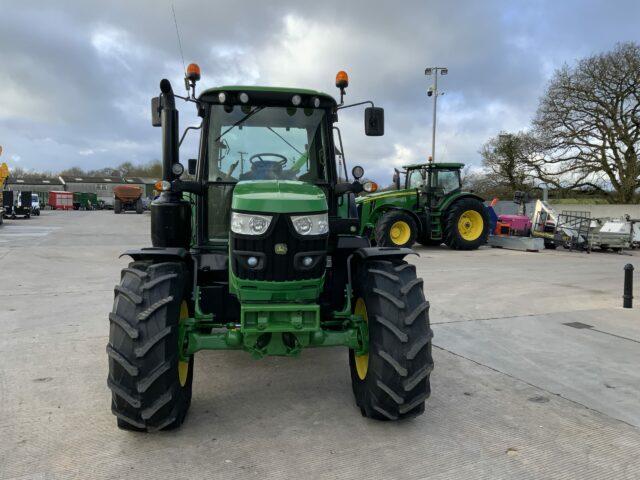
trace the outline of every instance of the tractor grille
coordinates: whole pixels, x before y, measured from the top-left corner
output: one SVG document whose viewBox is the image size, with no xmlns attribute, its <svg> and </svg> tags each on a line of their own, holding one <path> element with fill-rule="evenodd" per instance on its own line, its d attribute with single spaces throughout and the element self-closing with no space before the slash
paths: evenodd
<svg viewBox="0 0 640 480">
<path fill-rule="evenodd" d="M 231 234 L 232 250 L 232 266 L 234 274 L 239 278 L 250 280 L 279 281 L 288 281 L 318 278 L 322 276 L 326 267 L 326 255 L 328 239 L 328 235 L 320 237 L 304 237 L 296 233 L 287 215 L 275 215 L 268 231 L 265 235 L 259 237 Z M 287 249 L 286 254 L 275 254 L 276 244 L 285 244 Z M 253 256 L 259 259 L 258 267 L 252 268 L 247 263 L 247 259 Z M 306 256 L 310 256 L 313 260 L 311 267 L 304 267 L 301 260 Z"/>
</svg>

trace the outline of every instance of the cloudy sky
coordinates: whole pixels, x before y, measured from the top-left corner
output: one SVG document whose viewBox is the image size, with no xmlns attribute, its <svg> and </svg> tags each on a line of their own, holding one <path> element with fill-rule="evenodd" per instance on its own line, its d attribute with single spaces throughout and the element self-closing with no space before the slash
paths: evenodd
<svg viewBox="0 0 640 480">
<path fill-rule="evenodd" d="M 363 136 L 362 110 L 344 111 L 340 117 L 348 163 L 365 165 L 368 176 L 386 182 L 393 166 L 424 160 L 431 151 L 431 100 L 425 93 L 432 81 L 423 74 L 425 66 L 444 65 L 450 69 L 439 85 L 447 93 L 439 99 L 437 160 L 480 164 L 478 149 L 483 142 L 500 131 L 526 129 L 553 69 L 583 56 L 610 49 L 618 41 L 640 41 L 640 1 L 454 1 L 306 1 L 174 1 L 186 62 L 199 62 L 203 76 L 200 87 L 233 84 L 292 86 L 319 89 L 333 94 L 335 73 L 344 68 L 351 75 L 347 101 L 371 100 L 385 108 L 386 136 L 377 138 Z M 28 1 L 0 0 L 0 144 L 5 150 L 0 160 L 27 169 L 57 171 L 74 165 L 92 169 L 126 162 L 143 163 L 160 157 L 160 131 L 150 126 L 150 98 L 157 94 L 160 78 L 171 78 L 177 91 L 181 88 L 182 67 L 171 10 L 171 1 Z M 180 105 L 182 126 L 197 123 L 191 106 Z M 183 149 L 182 160 L 195 156 L 193 141 Z"/>
</svg>

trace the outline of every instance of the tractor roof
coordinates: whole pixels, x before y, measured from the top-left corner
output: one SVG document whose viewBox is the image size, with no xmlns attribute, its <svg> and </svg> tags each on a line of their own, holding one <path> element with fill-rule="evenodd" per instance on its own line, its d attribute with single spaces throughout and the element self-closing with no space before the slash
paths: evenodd
<svg viewBox="0 0 640 480">
<path fill-rule="evenodd" d="M 428 168 L 438 168 L 447 169 L 458 168 L 462 168 L 466 165 L 463 163 L 459 163 L 451 162 L 447 163 L 441 162 L 433 163 L 411 164 L 402 167 L 405 169 Z"/>
<path fill-rule="evenodd" d="M 283 87 L 251 86 L 241 86 L 236 85 L 232 86 L 222 86 L 209 88 L 201 92 L 200 97 L 211 95 L 220 92 L 255 92 L 281 94 L 283 93 L 305 95 L 322 97 L 329 100 L 335 104 L 336 100 L 330 95 L 326 93 L 314 90 L 297 88 Z"/>
</svg>

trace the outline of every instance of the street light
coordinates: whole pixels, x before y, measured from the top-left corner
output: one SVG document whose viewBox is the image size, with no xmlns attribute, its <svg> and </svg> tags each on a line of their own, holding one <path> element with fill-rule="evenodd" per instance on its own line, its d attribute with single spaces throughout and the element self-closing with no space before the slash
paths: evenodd
<svg viewBox="0 0 640 480">
<path fill-rule="evenodd" d="M 443 95 L 445 92 L 438 91 L 438 74 L 443 75 L 448 75 L 448 67 L 427 67 L 425 70 L 425 75 L 429 76 L 434 75 L 435 78 L 434 85 L 428 89 L 427 94 L 429 97 L 434 96 L 433 111 L 432 142 L 432 153 L 431 157 L 432 161 L 435 161 L 435 153 L 436 131 L 436 120 L 437 100 L 438 96 Z"/>
</svg>

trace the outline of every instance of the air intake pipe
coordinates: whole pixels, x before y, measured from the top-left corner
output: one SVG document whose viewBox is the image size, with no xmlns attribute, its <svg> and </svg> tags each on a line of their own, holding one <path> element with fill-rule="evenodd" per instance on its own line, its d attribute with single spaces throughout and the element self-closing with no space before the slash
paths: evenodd
<svg viewBox="0 0 640 480">
<path fill-rule="evenodd" d="M 160 194 L 159 198 L 154 201 L 151 206 L 151 230 L 152 246 L 157 247 L 172 247 L 189 248 L 191 240 L 191 211 L 189 202 L 182 199 L 182 192 L 167 191 Z M 172 171 L 172 164 L 179 162 L 179 115 L 175 105 L 175 97 L 169 80 L 163 79 L 160 83 L 161 94 L 160 99 L 160 113 L 162 132 L 162 177 L 164 181 L 172 182 L 178 178 Z"/>
</svg>

